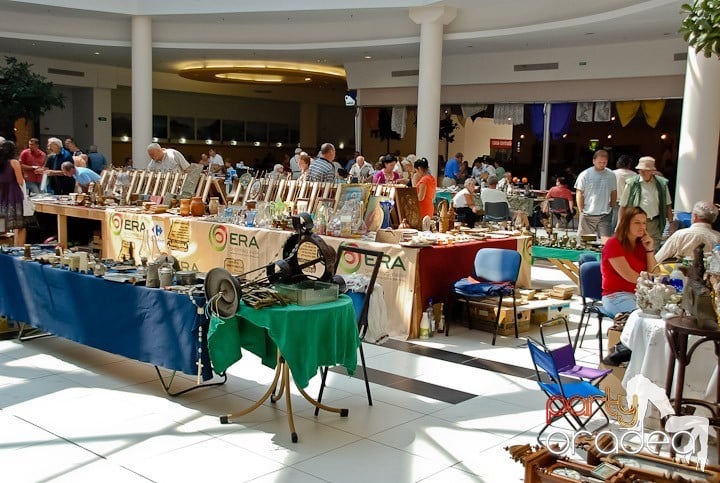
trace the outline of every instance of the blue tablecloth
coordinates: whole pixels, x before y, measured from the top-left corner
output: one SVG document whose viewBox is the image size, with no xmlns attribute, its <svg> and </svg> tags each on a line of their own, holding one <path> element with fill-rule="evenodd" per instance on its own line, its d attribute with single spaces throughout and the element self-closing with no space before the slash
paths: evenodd
<svg viewBox="0 0 720 483">
<path fill-rule="evenodd" d="M 14 320 L 24 322 L 59 336 L 93 347 L 140 361 L 193 375 L 197 373 L 197 357 L 201 348 L 204 381 L 213 377 L 207 349 L 206 337 L 208 322 L 206 317 L 197 314 L 197 309 L 188 296 L 163 290 L 107 281 L 101 278 L 69 271 L 0 254 L 0 314 Z M 200 327 L 204 327 L 202 334 L 202 342 L 198 340 Z M 202 306 L 202 299 L 195 301 Z"/>
</svg>

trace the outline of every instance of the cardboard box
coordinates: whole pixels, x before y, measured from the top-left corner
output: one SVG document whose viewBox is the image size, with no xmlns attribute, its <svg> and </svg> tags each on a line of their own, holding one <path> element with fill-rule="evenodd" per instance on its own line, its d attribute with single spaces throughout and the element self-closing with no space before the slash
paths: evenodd
<svg viewBox="0 0 720 483">
<path fill-rule="evenodd" d="M 562 316 L 569 317 L 570 307 L 570 302 L 560 302 L 558 303 L 552 303 L 544 307 L 535 308 L 531 310 L 531 322 L 534 324 L 539 325 L 552 319 Z"/>
<path fill-rule="evenodd" d="M 470 311 L 470 327 L 490 332 L 494 332 L 494 325 L 497 313 L 497 305 L 478 302 L 470 302 L 469 313 Z M 503 305 L 498 323 L 498 334 L 503 335 L 514 335 L 514 330 L 513 311 L 512 307 L 506 307 Z M 530 310 L 518 307 L 517 311 L 518 333 L 528 332 L 530 327 Z"/>
</svg>

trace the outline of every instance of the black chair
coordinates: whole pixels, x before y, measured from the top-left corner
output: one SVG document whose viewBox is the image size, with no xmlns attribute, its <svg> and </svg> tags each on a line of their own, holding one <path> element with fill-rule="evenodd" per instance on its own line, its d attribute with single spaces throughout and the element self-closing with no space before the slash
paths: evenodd
<svg viewBox="0 0 720 483">
<path fill-rule="evenodd" d="M 373 291 L 380 267 L 383 254 L 382 252 L 346 245 L 341 245 L 338 249 L 335 270 L 336 275 L 339 266 L 345 256 L 356 257 L 365 256 L 367 265 L 372 260 L 372 270 L 367 288 L 364 294 L 352 293 L 348 293 L 353 299 L 360 339 L 359 350 L 368 401 L 369 406 L 373 405 L 369 384 L 362 342 L 367 331 L 368 323 L 368 314 L 371 296 Z M 321 402 L 322 397 L 326 383 L 329 367 L 326 366 L 321 369 L 321 384 L 318 396 L 316 401 Z M 320 409 L 316 407 L 315 414 L 317 416 Z"/>
<path fill-rule="evenodd" d="M 492 222 L 507 221 L 511 220 L 512 217 L 509 206 L 507 202 L 484 202 L 484 220 Z"/>
<path fill-rule="evenodd" d="M 561 378 L 555 359 L 542 345 L 528 338 L 528 345 L 535 370 L 538 384 L 547 397 L 546 408 L 546 423 L 537 436 L 538 442 L 545 444 L 541 439 L 542 434 L 553 423 L 563 418 L 569 423 L 572 430 L 577 432 L 585 428 L 592 418 L 600 411 L 606 420 L 600 427 L 606 426 L 610 423 L 608 415 L 604 409 L 605 393 L 590 382 L 579 380 L 567 382 Z M 578 407 L 579 401 L 586 402 L 582 406 L 582 412 L 588 412 L 595 406 L 591 413 L 579 415 Z"/>
<path fill-rule="evenodd" d="M 600 262 L 594 261 L 589 261 L 581 264 L 579 268 L 579 277 L 580 293 L 583 305 L 577 333 L 575 339 L 574 347 L 577 348 L 579 342 L 581 347 L 592 314 L 596 314 L 598 318 L 598 331 L 597 335 L 599 346 L 599 358 L 601 363 L 603 359 L 602 332 L 602 323 L 604 317 L 613 318 L 602 308 L 602 278 L 600 266 Z M 583 322 L 585 325 L 583 329 Z M 582 330 L 582 337 L 580 334 Z"/>
<path fill-rule="evenodd" d="M 568 231 L 570 221 L 574 219 L 574 213 L 570 207 L 569 201 L 564 198 L 552 198 L 548 200 L 549 210 L 553 218 L 557 220 L 560 223 L 561 227 Z"/>
<path fill-rule="evenodd" d="M 485 248 L 478 250 L 475 258 L 473 276 L 482 278 L 482 281 L 465 279 L 460 280 L 454 284 L 454 293 L 457 299 L 461 299 L 465 301 L 467 319 L 470 327 L 470 313 L 469 306 L 470 302 L 497 297 L 498 301 L 494 331 L 491 345 L 495 344 L 501 312 L 503 297 L 507 295 L 512 296 L 513 306 L 513 319 L 515 327 L 515 337 L 518 338 L 517 316 L 515 286 L 518 277 L 522 257 L 516 250 L 493 248 Z M 448 336 L 450 321 L 447 317 L 445 327 L 445 335 Z"/>
</svg>

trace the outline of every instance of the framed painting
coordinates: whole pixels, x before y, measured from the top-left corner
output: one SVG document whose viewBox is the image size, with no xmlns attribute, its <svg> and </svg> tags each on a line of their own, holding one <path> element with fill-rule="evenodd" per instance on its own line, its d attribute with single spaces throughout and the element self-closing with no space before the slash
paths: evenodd
<svg viewBox="0 0 720 483">
<path fill-rule="evenodd" d="M 384 220 L 384 213 L 379 202 L 387 201 L 391 201 L 390 197 L 384 196 L 371 195 L 368 199 L 367 205 L 364 216 L 365 223 L 368 231 L 375 231 L 381 228 Z"/>
<path fill-rule="evenodd" d="M 310 199 L 308 198 L 299 198 L 295 200 L 293 210 L 294 213 L 297 214 L 305 212 L 309 212 L 309 205 Z"/>
<path fill-rule="evenodd" d="M 415 229 L 422 230 L 422 219 L 420 215 L 419 202 L 416 189 L 414 188 L 397 188 L 395 191 L 395 198 L 399 221 L 406 220 L 410 227 Z"/>
<path fill-rule="evenodd" d="M 320 213 L 324 213 L 326 218 L 326 222 L 329 221 L 334 211 L 335 199 L 331 198 L 320 198 L 317 202 L 315 209 L 314 214 L 315 219 L 317 219 Z"/>
<path fill-rule="evenodd" d="M 367 184 L 343 184 L 338 185 L 336 196 L 336 206 L 339 210 L 344 204 L 350 200 L 354 200 L 362 203 L 362 209 L 365 210 L 370 196 L 371 185 Z"/>
</svg>

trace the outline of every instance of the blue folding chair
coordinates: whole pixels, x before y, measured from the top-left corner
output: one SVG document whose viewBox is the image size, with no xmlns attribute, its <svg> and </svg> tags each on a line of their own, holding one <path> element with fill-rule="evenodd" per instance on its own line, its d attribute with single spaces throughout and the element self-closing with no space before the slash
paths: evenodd
<svg viewBox="0 0 720 483">
<path fill-rule="evenodd" d="M 548 398 L 546 405 L 546 423 L 537 436 L 538 441 L 542 445 L 541 437 L 547 428 L 560 419 L 566 419 L 573 431 L 578 431 L 585 428 L 592 418 L 600 411 L 606 420 L 598 429 L 608 425 L 610 421 L 608 415 L 604 409 L 605 393 L 594 385 L 586 381 L 578 381 L 568 382 L 562 380 L 554 358 L 543 346 L 528 337 L 528 345 L 536 374 L 538 385 Z M 591 414 L 587 415 L 582 414 L 581 408 L 594 408 Z"/>
<path fill-rule="evenodd" d="M 454 293 L 457 299 L 465 300 L 466 316 L 470 327 L 470 317 L 469 302 L 494 297 L 498 297 L 498 302 L 492 345 L 495 344 L 501 312 L 503 297 L 508 295 L 512 297 L 513 303 L 513 313 L 515 329 L 515 337 L 518 338 L 517 315 L 515 289 L 521 262 L 521 254 L 515 250 L 494 248 L 484 248 L 477 251 L 474 263 L 473 281 L 467 278 L 457 281 L 454 285 Z M 446 320 L 445 335 L 449 335 L 449 320 Z"/>
<path fill-rule="evenodd" d="M 602 329 L 603 318 L 607 317 L 611 319 L 614 318 L 604 310 L 602 306 L 602 279 L 600 266 L 600 262 L 594 261 L 588 261 L 581 264 L 579 268 L 579 275 L 580 293 L 583 304 L 581 315 L 575 339 L 574 347 L 577 348 L 579 342 L 581 347 L 592 314 L 596 314 L 598 318 L 598 331 L 597 335 L 599 346 L 599 358 L 601 363 L 603 358 Z M 585 323 L 584 329 L 583 322 Z"/>
</svg>

